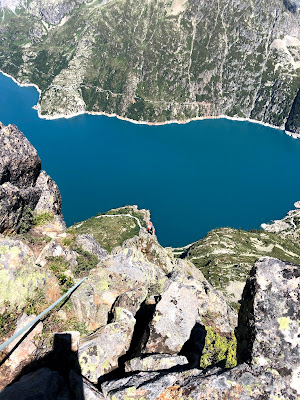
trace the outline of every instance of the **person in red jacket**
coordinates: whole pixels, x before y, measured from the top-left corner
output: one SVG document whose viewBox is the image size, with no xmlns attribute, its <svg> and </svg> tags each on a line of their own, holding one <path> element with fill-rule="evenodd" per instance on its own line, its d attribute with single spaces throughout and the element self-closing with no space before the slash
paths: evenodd
<svg viewBox="0 0 300 400">
<path fill-rule="evenodd" d="M 150 221 L 149 220 L 147 227 L 148 233 L 151 233 L 149 234 L 154 235 L 155 233 L 155 229 L 152 222 Z"/>
</svg>

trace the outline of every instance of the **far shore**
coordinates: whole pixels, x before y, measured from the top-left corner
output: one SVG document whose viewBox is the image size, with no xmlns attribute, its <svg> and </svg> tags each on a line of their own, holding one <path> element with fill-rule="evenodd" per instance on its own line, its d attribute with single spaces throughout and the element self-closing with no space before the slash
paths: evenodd
<svg viewBox="0 0 300 400">
<path fill-rule="evenodd" d="M 76 113 L 66 114 L 57 114 L 53 115 L 41 114 L 40 106 L 38 101 L 38 104 L 33 107 L 37 111 L 39 118 L 49 120 L 53 120 L 62 118 L 67 119 L 75 117 L 83 114 L 103 116 L 110 117 L 115 117 L 121 120 L 136 124 L 141 124 L 151 126 L 159 126 L 169 124 L 186 124 L 190 122 L 195 121 L 213 119 L 225 119 L 237 121 L 256 123 L 265 126 L 275 129 L 283 131 L 289 136 L 295 139 L 300 139 L 300 135 L 296 133 L 285 130 L 284 127 L 280 127 L 276 126 L 260 121 L 249 118 L 231 117 L 226 115 L 210 116 L 206 116 L 196 117 L 184 120 L 171 120 L 160 122 L 139 121 L 124 117 L 116 114 L 117 113 L 96 112 L 84 110 L 80 111 Z M 12 76 L 0 70 L 0 73 L 12 79 L 18 86 L 23 87 L 28 87 L 33 86 L 38 92 L 41 96 L 41 91 L 37 85 L 32 83 L 22 83 L 20 82 Z"/>
</svg>

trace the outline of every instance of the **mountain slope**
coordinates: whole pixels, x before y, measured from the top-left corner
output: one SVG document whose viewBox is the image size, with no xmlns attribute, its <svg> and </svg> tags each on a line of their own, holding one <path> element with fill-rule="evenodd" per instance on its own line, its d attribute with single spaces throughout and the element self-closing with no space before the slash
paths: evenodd
<svg viewBox="0 0 300 400">
<path fill-rule="evenodd" d="M 3 0 L 0 4 L 2 19 L 0 33 L 0 68 L 20 81 L 37 84 L 42 91 L 39 106 L 41 114 L 53 116 L 70 115 L 84 111 L 114 113 L 130 119 L 154 122 L 162 122 L 168 120 L 182 120 L 202 116 L 226 115 L 251 118 L 284 127 L 294 103 L 293 115 L 297 114 L 294 101 L 300 86 L 300 23 L 298 3 L 294 1 L 259 1 L 247 2 L 222 0 L 210 2 L 186 0 L 140 1 L 124 0 L 81 2 L 32 0 L 27 3 L 9 0 Z M 297 119 L 293 118 L 288 128 L 297 131 Z"/>
</svg>

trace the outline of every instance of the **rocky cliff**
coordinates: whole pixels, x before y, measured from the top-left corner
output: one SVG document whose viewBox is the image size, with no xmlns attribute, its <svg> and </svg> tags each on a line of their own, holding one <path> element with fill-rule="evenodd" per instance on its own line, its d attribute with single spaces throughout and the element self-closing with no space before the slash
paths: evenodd
<svg viewBox="0 0 300 400">
<path fill-rule="evenodd" d="M 37 152 L 20 131 L 14 126 L 5 127 L 0 122 L 0 229 L 0 233 L 6 233 L 23 232 L 28 231 L 33 224 L 37 224 L 43 218 L 53 222 L 57 225 L 56 229 L 65 230 L 65 225 L 61 213 L 61 196 L 56 184 L 53 181 L 44 171 L 41 171 L 41 162 L 38 156 Z"/>
<path fill-rule="evenodd" d="M 21 209 L 10 206 L 13 195 L 8 191 L 0 201 L 3 231 L 0 235 L 0 344 L 24 326 L 83 277 L 88 277 L 66 301 L 60 304 L 20 339 L 14 341 L 0 353 L 0 400 L 24 399 L 71 400 L 123 399 L 156 400 L 252 399 L 295 400 L 300 397 L 299 319 L 300 267 L 285 257 L 294 257 L 298 261 L 297 232 L 238 232 L 228 229 L 212 231 L 213 243 L 218 243 L 228 250 L 229 258 L 211 265 L 208 273 L 198 261 L 207 252 L 208 260 L 213 253 L 207 244 L 196 243 L 186 248 L 184 252 L 160 246 L 155 236 L 148 234 L 145 227 L 150 217 L 149 211 L 130 206 L 114 209 L 64 230 L 60 209 L 61 200 L 57 185 L 41 170 L 40 160 L 35 150 L 17 128 L 1 126 L 1 186 L 11 185 L 18 194 L 22 205 Z M 237 279 L 241 291 L 238 314 L 228 303 L 228 290 L 217 284 L 221 279 L 234 285 Z M 239 256 L 246 265 L 230 268 L 230 258 L 237 260 Z M 26 217 L 26 229 L 22 229 L 22 220 Z M 33 202 L 25 195 L 28 191 L 32 194 Z M 284 261 L 271 257 L 260 257 L 279 255 Z M 295 220 L 295 211 L 288 215 Z M 241 269 L 240 275 L 231 271 Z"/>
<path fill-rule="evenodd" d="M 178 0 L 148 1 L 77 1 L 61 0 L 43 1 L 2 0 L 0 4 L 1 28 L 0 69 L 24 83 L 33 83 L 39 86 L 41 93 L 38 107 L 41 115 L 55 117 L 85 112 L 103 112 L 131 119 L 152 122 L 162 122 L 170 120 L 185 120 L 198 117 L 225 115 L 236 117 L 250 118 L 288 129 L 299 134 L 300 36 L 299 2 L 292 0 L 256 1 L 249 2 L 221 0 L 211 2 Z"/>
</svg>

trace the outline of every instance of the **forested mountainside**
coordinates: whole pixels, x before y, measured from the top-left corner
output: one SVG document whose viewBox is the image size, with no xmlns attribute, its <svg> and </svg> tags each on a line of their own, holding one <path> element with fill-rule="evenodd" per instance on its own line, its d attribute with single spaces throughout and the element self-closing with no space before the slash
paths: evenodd
<svg viewBox="0 0 300 400">
<path fill-rule="evenodd" d="M 103 112 L 141 121 L 162 122 L 169 120 L 186 120 L 194 117 L 223 115 L 250 118 L 286 128 L 299 133 L 299 101 L 300 73 L 300 5 L 298 0 L 256 0 L 252 1 L 230 0 L 214 0 L 210 2 L 202 0 L 163 0 L 159 1 L 123 0 L 102 1 L 36 0 L 1 0 L 0 55 L 0 68 L 21 82 L 37 84 L 41 91 L 39 106 L 41 115 L 54 117 L 85 112 Z"/>
</svg>

